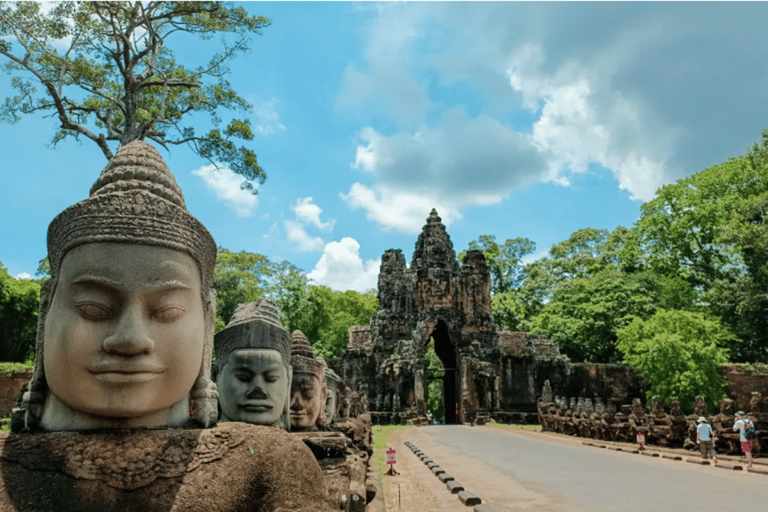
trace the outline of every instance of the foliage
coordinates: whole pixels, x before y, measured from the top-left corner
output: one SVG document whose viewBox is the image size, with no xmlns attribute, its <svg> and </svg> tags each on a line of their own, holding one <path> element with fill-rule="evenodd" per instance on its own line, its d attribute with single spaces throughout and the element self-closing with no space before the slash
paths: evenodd
<svg viewBox="0 0 768 512">
<path fill-rule="evenodd" d="M 512 331 L 523 331 L 527 329 L 528 324 L 525 305 L 518 294 L 513 292 L 495 293 L 492 298 L 491 310 L 497 329 Z"/>
<path fill-rule="evenodd" d="M 647 318 L 653 314 L 656 308 L 656 302 L 650 283 L 638 277 L 628 276 L 614 269 L 608 269 L 593 276 L 581 278 L 563 284 L 554 290 L 552 300 L 545 305 L 541 313 L 532 320 L 531 332 L 545 334 L 560 346 L 562 351 L 573 360 L 600 363 L 618 362 L 618 356 L 615 352 L 616 332 L 630 322 L 634 317 Z"/>
<path fill-rule="evenodd" d="M 25 362 L 0 362 L 0 374 L 14 376 L 20 373 L 25 372 L 29 372 L 33 370 L 34 366 Z"/>
<path fill-rule="evenodd" d="M 748 157 L 739 157 L 709 168 L 660 189 L 654 199 L 642 206 L 642 214 L 636 225 L 641 245 L 644 263 L 655 271 L 668 275 L 679 275 L 704 291 L 708 290 L 716 280 L 733 279 L 739 272 L 742 263 L 737 256 L 738 248 L 730 244 L 721 243 L 720 234 L 732 220 L 732 214 L 742 206 L 745 200 L 764 195 L 768 190 L 768 175 L 763 168 L 754 168 Z"/>
<path fill-rule="evenodd" d="M 303 329 L 301 329 L 310 341 L 317 355 L 327 358 L 333 358 L 340 357 L 343 349 L 347 345 L 349 328 L 355 325 L 366 325 L 370 323 L 371 318 L 378 310 L 378 301 L 375 295 L 368 293 L 362 294 L 353 290 L 343 291 L 334 291 L 327 287 L 311 285 L 309 293 L 307 312 L 302 321 Z"/>
<path fill-rule="evenodd" d="M 535 243 L 528 239 L 523 238 L 507 239 L 502 246 L 498 244 L 493 235 L 482 235 L 475 241 L 469 242 L 469 250 L 479 250 L 483 252 L 490 274 L 492 293 L 506 293 L 519 289 L 524 279 L 522 258 L 535 250 Z M 466 251 L 457 255 L 461 262 L 466 255 Z"/>
<path fill-rule="evenodd" d="M 624 361 L 649 383 L 647 401 L 657 394 L 668 407 L 672 396 L 678 396 L 682 404 L 693 403 L 696 395 L 704 395 L 710 409 L 715 409 L 724 396 L 725 378 L 719 373 L 720 365 L 728 361 L 728 351 L 721 345 L 732 336 L 718 320 L 701 313 L 660 309 L 647 320 L 636 318 L 625 327 L 619 330 L 617 347 L 624 356 Z"/>
<path fill-rule="evenodd" d="M 427 382 L 427 395 L 426 400 L 427 410 L 431 413 L 433 418 L 442 421 L 444 420 L 445 410 L 445 405 L 443 384 L 443 380 L 439 379 L 429 379 Z M 445 371 L 437 371 L 443 368 L 443 365 L 436 353 L 434 345 L 434 339 L 431 337 L 425 355 L 424 359 L 426 374 L 427 372 L 432 376 L 444 376 Z"/>
<path fill-rule="evenodd" d="M 263 255 L 242 251 L 236 254 L 219 246 L 214 269 L 212 286 L 216 293 L 216 333 L 228 323 L 238 304 L 250 302 L 262 298 L 267 288 L 267 277 L 270 272 L 269 260 Z"/>
<path fill-rule="evenodd" d="M 213 163 L 222 162 L 244 177 L 243 188 L 254 190 L 251 181 L 264 182 L 266 176 L 253 151 L 243 146 L 237 147 L 235 139 L 253 140 L 249 119 L 233 119 L 225 126 L 221 126 L 221 110 L 248 112 L 252 107 L 232 89 L 225 76 L 229 72 L 228 63 L 237 56 L 248 52 L 251 36 L 271 24 L 265 17 L 248 15 L 245 9 L 226 2 L 153 2 L 57 2 L 47 12 L 36 2 L 3 2 L 0 6 L 0 52 L 7 60 L 5 67 L 12 77 L 11 84 L 17 95 L 7 97 L 0 109 L 0 120 L 15 123 L 24 115 L 40 113 L 56 118 L 60 126 L 53 138 L 53 145 L 69 137 L 92 140 L 109 160 L 113 155 L 109 142 L 124 144 L 134 140 L 149 139 L 162 146 L 186 144 L 197 154 Z M 192 38 L 207 40 L 220 35 L 219 49 L 207 64 L 190 69 L 176 61 L 171 46 L 189 44 Z M 206 133 L 196 133 L 195 126 L 200 126 L 200 115 L 208 115 L 213 128 Z"/>
<path fill-rule="evenodd" d="M 5 267 L 0 262 L 0 361 L 4 361 L 22 363 L 28 360 L 34 352 L 36 337 L 40 296 L 40 283 L 31 279 L 16 279 L 10 275 Z"/>
<path fill-rule="evenodd" d="M 309 279 L 302 272 L 299 268 L 285 260 L 277 263 L 270 263 L 267 296 L 275 301 L 282 325 L 289 333 L 297 329 L 304 331 L 307 326 L 306 319 L 307 314 L 310 283 Z"/>
</svg>

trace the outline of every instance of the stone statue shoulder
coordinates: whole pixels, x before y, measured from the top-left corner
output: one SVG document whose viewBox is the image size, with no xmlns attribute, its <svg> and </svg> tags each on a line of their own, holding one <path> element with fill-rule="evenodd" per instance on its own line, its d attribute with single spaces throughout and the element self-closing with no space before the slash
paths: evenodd
<svg viewBox="0 0 768 512">
<path fill-rule="evenodd" d="M 175 512 L 180 511 L 269 511 L 281 508 L 288 510 L 330 510 L 319 465 L 307 446 L 280 429 L 232 422 L 207 429 L 175 429 L 25 434 L 0 435 L 1 460 L 0 510 L 70 510 L 102 512 L 108 510 Z"/>
</svg>

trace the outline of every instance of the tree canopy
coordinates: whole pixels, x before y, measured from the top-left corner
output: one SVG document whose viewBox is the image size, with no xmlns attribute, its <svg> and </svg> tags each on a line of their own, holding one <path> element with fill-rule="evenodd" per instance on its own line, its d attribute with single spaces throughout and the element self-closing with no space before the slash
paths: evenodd
<svg viewBox="0 0 768 512">
<path fill-rule="evenodd" d="M 618 350 L 623 353 L 625 362 L 649 383 L 647 398 L 649 403 L 654 395 L 658 395 L 666 406 L 670 405 L 671 397 L 677 396 L 683 404 L 693 403 L 696 395 L 704 395 L 710 409 L 716 409 L 724 396 L 725 379 L 719 372 L 721 364 L 728 362 L 728 352 L 721 344 L 731 336 L 718 320 L 699 313 L 658 309 L 654 315 L 646 320 L 637 318 L 618 331 Z"/>
<path fill-rule="evenodd" d="M 38 311 L 40 296 L 40 283 L 31 279 L 17 279 L 11 276 L 5 267 L 0 263 L 0 361 L 17 362 L 25 362 L 33 355 L 35 346 L 38 320 Z"/>
<path fill-rule="evenodd" d="M 24 115 L 39 113 L 57 118 L 59 126 L 53 137 L 53 145 L 69 137 L 92 140 L 109 160 L 113 155 L 110 141 L 119 145 L 135 140 L 149 139 L 162 146 L 187 144 L 197 154 L 215 164 L 224 163 L 244 178 L 243 188 L 255 191 L 251 181 L 264 182 L 266 174 L 259 165 L 254 151 L 245 146 L 237 146 L 236 141 L 254 139 L 249 120 L 233 118 L 222 127 L 222 109 L 247 113 L 252 107 L 234 91 L 226 79 L 229 62 L 238 55 L 249 51 L 250 38 L 271 23 L 262 16 L 250 16 L 245 9 L 228 2 L 138 2 L 58 2 L 45 9 L 37 2 L 0 2 L 0 54 L 6 58 L 5 69 L 12 77 L 11 84 L 15 92 L 0 107 L 0 120 L 15 123 Z M 176 61 L 172 48 L 187 43 L 190 37 L 207 40 L 220 35 L 219 48 L 207 63 L 190 68 Z M 199 133 L 200 113 L 208 116 L 212 127 L 206 133 Z M 189 120 L 196 114 L 194 126 Z"/>
</svg>

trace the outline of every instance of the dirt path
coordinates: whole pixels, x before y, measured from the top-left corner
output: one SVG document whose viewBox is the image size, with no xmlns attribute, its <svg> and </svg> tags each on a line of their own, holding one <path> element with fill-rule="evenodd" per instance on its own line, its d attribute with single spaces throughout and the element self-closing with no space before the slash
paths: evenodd
<svg viewBox="0 0 768 512">
<path fill-rule="evenodd" d="M 396 469 L 400 474 L 396 476 L 383 476 L 386 508 L 386 512 L 430 512 L 435 511 L 458 512 L 466 512 L 472 509 L 460 503 L 456 495 L 451 494 L 447 489 L 431 471 L 403 444 L 414 432 L 410 429 L 394 430 L 387 443 L 388 447 L 396 450 Z"/>
</svg>

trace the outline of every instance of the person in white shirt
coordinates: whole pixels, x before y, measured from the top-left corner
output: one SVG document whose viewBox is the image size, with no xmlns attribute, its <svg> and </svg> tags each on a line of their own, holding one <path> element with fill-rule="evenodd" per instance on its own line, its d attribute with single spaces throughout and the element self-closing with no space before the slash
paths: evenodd
<svg viewBox="0 0 768 512">
<path fill-rule="evenodd" d="M 739 433 L 742 450 L 746 456 L 748 464 L 748 468 L 752 468 L 752 453 L 751 455 L 752 440 L 748 440 L 745 435 L 745 430 L 753 423 L 748 419 L 743 411 L 738 411 L 736 414 L 737 419 L 733 427 L 733 431 L 738 431 Z"/>
</svg>

